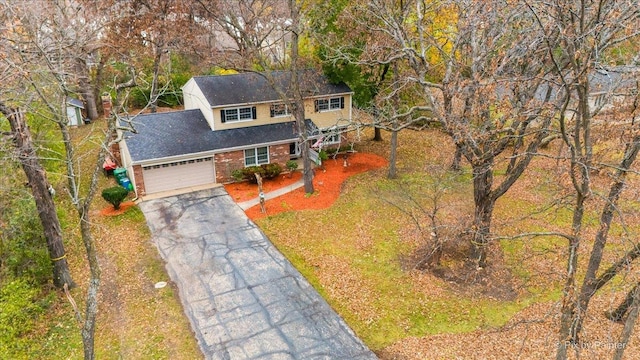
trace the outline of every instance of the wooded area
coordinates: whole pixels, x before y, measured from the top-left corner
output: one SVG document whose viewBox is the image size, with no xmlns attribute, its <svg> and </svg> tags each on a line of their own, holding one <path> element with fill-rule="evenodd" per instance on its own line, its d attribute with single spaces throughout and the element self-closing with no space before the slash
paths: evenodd
<svg viewBox="0 0 640 360">
<path fill-rule="evenodd" d="M 557 359 L 578 358 L 592 339 L 584 331 L 586 321 L 623 322 L 625 326 L 609 334 L 615 344 L 632 344 L 639 305 L 637 259 L 640 255 L 637 202 L 640 99 L 640 0 L 549 1 L 529 0 L 360 0 L 250 0 L 16 1 L 0 1 L 0 116 L 2 167 L 9 170 L 2 175 L 0 285 L 5 290 L 21 281 L 44 298 L 52 290 L 58 302 L 84 297 L 84 316 L 78 308 L 66 316 L 79 319 L 85 359 L 94 359 L 101 276 L 101 255 L 97 252 L 95 234 L 101 230 L 92 216 L 104 161 L 119 140 L 117 130 L 136 131 L 135 115 L 181 105 L 180 89 L 191 76 L 250 71 L 263 74 L 294 116 L 303 161 L 305 193 L 316 193 L 305 126 L 304 70 L 315 69 L 335 82 L 344 82 L 352 88 L 358 113 L 345 131 L 372 134 L 363 149 L 383 141 L 389 162 L 385 180 L 402 187 L 401 193 L 381 199 L 417 227 L 421 244 L 402 256 L 415 257 L 415 268 L 469 287 L 495 282 L 498 271 L 517 272 L 508 266 L 508 244 L 562 241 L 562 247 L 553 251 L 565 267 L 556 285 L 555 329 L 548 329 Z M 507 196 L 525 178 L 541 185 L 530 192 L 551 195 L 511 228 L 504 226 Z M 425 155 L 430 151 L 402 143 L 400 134 L 415 132 L 426 138 L 436 130 L 453 148 L 444 155 L 452 168 L 443 169 L 428 157 L 419 154 L 407 165 L 403 150 Z M 82 100 L 87 122 L 100 127 L 99 133 L 80 139 L 67 120 L 66 105 L 70 98 Z M 466 181 L 465 205 L 455 211 L 447 208 L 446 194 L 461 177 Z M 30 356 L 18 346 L 20 338 L 36 336 L 24 330 L 0 347 L 8 355 Z M 409 166 L 432 184 L 414 193 L 417 183 L 406 185 Z M 607 295 L 612 305 L 606 316 L 590 309 L 593 299 Z M 291 89 L 279 88 L 272 74 L 280 70 L 292 71 Z M 547 163 L 548 174 L 531 171 L 531 163 Z M 105 115 L 101 98 L 111 99 L 114 107 Z M 611 352 L 611 357 L 622 359 L 626 345 Z M 407 334 L 423 336 L 433 330 L 407 330 Z M 78 257 L 77 244 L 83 244 L 84 257 Z M 530 277 L 545 277 L 528 268 Z M 73 273 L 86 264 L 82 277 Z M 541 214 L 554 221 L 539 221 Z M 57 290 L 46 289 L 50 282 Z"/>
</svg>

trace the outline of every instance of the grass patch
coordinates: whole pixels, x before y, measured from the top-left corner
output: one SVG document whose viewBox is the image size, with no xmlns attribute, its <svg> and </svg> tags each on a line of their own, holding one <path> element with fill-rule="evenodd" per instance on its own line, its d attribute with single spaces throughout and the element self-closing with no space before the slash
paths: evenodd
<svg viewBox="0 0 640 360">
<path fill-rule="evenodd" d="M 386 199 L 396 199 L 399 189 L 397 181 L 377 180 L 369 173 L 349 180 L 344 186 L 345 192 L 331 208 L 320 211 L 306 211 L 295 213 L 285 213 L 256 221 L 270 239 L 344 318 L 369 347 L 376 351 L 408 336 L 421 336 L 440 333 L 461 333 L 504 325 L 517 311 L 527 306 L 533 300 L 521 299 L 509 302 L 464 297 L 434 277 L 429 289 L 421 288 L 426 282 L 416 283 L 412 273 L 403 270 L 401 259 L 412 251 L 414 245 L 400 236 L 407 227 L 413 226 L 407 217 Z M 403 177 L 402 181 L 414 185 L 413 178 L 428 182 L 434 179 L 414 175 L 410 177 Z M 450 187 L 461 186 L 455 177 Z"/>
</svg>

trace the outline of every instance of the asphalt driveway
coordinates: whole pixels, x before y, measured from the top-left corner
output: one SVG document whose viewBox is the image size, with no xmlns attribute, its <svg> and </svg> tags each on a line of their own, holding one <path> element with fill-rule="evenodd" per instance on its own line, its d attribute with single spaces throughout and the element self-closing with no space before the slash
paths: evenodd
<svg viewBox="0 0 640 360">
<path fill-rule="evenodd" d="M 146 201 L 139 204 L 146 218 L 171 280 L 176 283 L 185 312 L 189 319 L 202 351 L 207 359 L 376 359 L 375 355 L 360 341 L 346 324 L 288 261 L 279 252 L 231 198 L 221 186 L 196 192 Z"/>
</svg>

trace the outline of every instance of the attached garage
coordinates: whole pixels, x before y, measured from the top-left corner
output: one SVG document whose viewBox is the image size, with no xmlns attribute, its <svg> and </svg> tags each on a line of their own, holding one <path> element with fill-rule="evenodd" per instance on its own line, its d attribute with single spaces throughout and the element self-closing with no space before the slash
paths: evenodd
<svg viewBox="0 0 640 360">
<path fill-rule="evenodd" d="M 213 157 L 207 157 L 205 158 L 193 159 L 147 166 L 142 167 L 145 190 L 146 194 L 149 194 L 178 189 L 211 184 L 215 183 L 215 174 Z"/>
</svg>

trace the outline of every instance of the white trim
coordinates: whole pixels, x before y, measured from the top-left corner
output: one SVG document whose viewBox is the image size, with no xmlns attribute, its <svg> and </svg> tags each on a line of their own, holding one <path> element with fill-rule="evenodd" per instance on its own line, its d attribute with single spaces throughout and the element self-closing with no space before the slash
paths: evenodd
<svg viewBox="0 0 640 360">
<path fill-rule="evenodd" d="M 244 165 L 245 167 L 254 166 L 259 166 L 265 164 L 269 164 L 270 162 L 270 147 L 268 146 L 259 146 L 261 147 L 248 148 L 243 150 L 244 161 Z M 267 149 L 266 150 L 266 155 L 267 157 L 266 162 L 260 162 L 259 160 L 258 149 L 262 149 L 263 148 Z M 255 163 L 253 164 L 247 164 L 247 151 L 252 149 L 254 153 L 253 157 L 255 158 Z"/>
<path fill-rule="evenodd" d="M 245 106 L 241 107 L 226 107 L 220 110 L 225 112 L 224 122 L 221 117 L 221 122 L 225 123 L 232 123 L 245 122 L 257 120 L 253 118 L 253 107 L 249 106 Z M 237 119 L 229 119 L 227 112 L 233 112 L 234 110 L 237 117 Z M 241 115 L 247 116 L 246 112 L 243 114 L 242 111 L 247 109 L 249 110 L 248 114 L 250 118 L 242 118 Z"/>
<path fill-rule="evenodd" d="M 212 111 L 219 110 L 227 108 L 239 107 L 248 106 L 254 106 L 266 104 L 277 103 L 285 101 L 279 98 L 280 99 L 268 100 L 260 102 L 233 103 L 227 104 L 217 104 L 211 106 Z M 353 96 L 355 92 L 346 92 L 344 93 L 335 93 L 316 95 L 311 96 L 303 97 L 303 100 L 312 100 L 320 98 L 335 97 L 343 96 L 348 95 Z M 293 101 L 295 99 L 288 99 L 289 101 Z"/>
<path fill-rule="evenodd" d="M 179 155 L 161 158 L 156 158 L 139 161 L 132 161 L 131 164 L 136 165 L 147 166 L 160 164 L 168 162 L 172 162 L 192 159 L 210 156 L 214 156 L 217 154 L 243 150 L 251 148 L 275 146 L 285 144 L 287 144 L 298 141 L 298 137 L 290 139 L 286 139 L 281 141 L 264 143 L 252 144 L 243 146 L 213 150 L 202 152 Z"/>
</svg>

